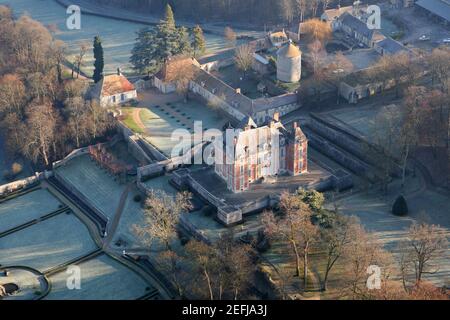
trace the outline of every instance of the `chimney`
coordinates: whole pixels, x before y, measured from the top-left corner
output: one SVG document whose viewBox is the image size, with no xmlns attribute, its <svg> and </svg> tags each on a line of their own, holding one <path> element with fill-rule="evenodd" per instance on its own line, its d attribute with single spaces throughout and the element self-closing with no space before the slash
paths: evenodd
<svg viewBox="0 0 450 320">
<path fill-rule="evenodd" d="M 295 130 L 296 130 L 298 126 L 298 124 L 296 120 L 293 124 L 294 131 Z"/>
<path fill-rule="evenodd" d="M 241 88 L 236 88 L 235 92 L 238 94 L 241 94 Z"/>
<path fill-rule="evenodd" d="M 121 76 L 122 74 L 121 68 L 119 66 L 117 69 L 117 75 Z"/>
<path fill-rule="evenodd" d="M 275 112 L 273 116 L 273 120 L 276 122 L 277 122 L 281 121 L 279 119 L 280 115 L 279 112 Z"/>
</svg>

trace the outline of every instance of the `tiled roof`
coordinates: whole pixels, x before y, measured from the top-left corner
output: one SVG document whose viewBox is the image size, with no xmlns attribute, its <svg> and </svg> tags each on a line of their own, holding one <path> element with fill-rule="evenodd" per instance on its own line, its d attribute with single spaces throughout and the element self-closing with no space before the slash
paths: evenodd
<svg viewBox="0 0 450 320">
<path fill-rule="evenodd" d="M 278 50 L 277 55 L 289 58 L 293 58 L 301 56 L 301 52 L 300 49 L 291 42 L 287 43 L 289 44 L 286 44 Z"/>
<path fill-rule="evenodd" d="M 170 81 L 179 70 L 184 68 L 188 66 L 195 66 L 199 67 L 200 65 L 196 59 L 180 55 L 176 56 L 170 58 L 164 65 L 161 69 L 155 76 L 160 80 L 164 82 Z"/>
<path fill-rule="evenodd" d="M 104 77 L 102 81 L 101 91 L 100 96 L 110 96 L 118 94 L 135 90 L 134 86 L 125 76 L 116 74 L 114 75 L 109 75 Z"/>
</svg>

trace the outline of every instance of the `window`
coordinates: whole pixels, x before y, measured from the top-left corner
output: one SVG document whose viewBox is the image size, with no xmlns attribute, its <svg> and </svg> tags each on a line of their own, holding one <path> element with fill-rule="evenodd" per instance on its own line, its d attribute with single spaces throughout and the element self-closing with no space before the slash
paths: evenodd
<svg viewBox="0 0 450 320">
<path fill-rule="evenodd" d="M 116 103 L 116 97 L 114 96 L 112 96 L 112 102 L 115 103 Z"/>
<path fill-rule="evenodd" d="M 121 101 L 125 101 L 126 97 L 126 95 L 125 94 L 121 94 Z"/>
</svg>

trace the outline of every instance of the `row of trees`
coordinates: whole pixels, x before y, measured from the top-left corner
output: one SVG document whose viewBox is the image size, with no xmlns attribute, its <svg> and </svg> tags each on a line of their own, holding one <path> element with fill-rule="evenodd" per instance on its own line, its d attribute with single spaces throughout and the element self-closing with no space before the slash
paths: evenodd
<svg viewBox="0 0 450 320">
<path fill-rule="evenodd" d="M 75 147 L 79 147 L 101 137 L 112 128 L 112 123 L 105 111 L 97 103 L 84 101 L 88 87 L 87 82 L 77 79 L 64 79 L 64 72 L 65 46 L 63 42 L 54 39 L 50 33 L 43 25 L 27 16 L 22 16 L 15 21 L 9 8 L 1 6 L 0 11 L 0 77 L 0 127 L 8 149 L 11 153 L 24 155 L 35 163 L 47 166 L 54 160 L 59 159 L 64 156 Z"/>
<path fill-rule="evenodd" d="M 322 12 L 326 8 L 339 3 L 343 5 L 352 3 L 352 1 L 326 0 L 250 0 L 243 1 L 237 0 L 213 0 L 209 1 L 201 0 L 124 0 L 96 0 L 96 2 L 109 5 L 114 5 L 141 12 L 146 11 L 152 14 L 163 12 L 166 5 L 169 4 L 173 7 L 178 17 L 192 20 L 200 22 L 217 20 L 231 22 L 251 23 L 259 25 L 282 23 L 291 23 L 297 20 L 302 20 L 308 17 L 315 17 Z"/>
<path fill-rule="evenodd" d="M 356 218 L 337 215 L 337 209 L 332 216 L 328 216 L 327 224 L 320 224 L 314 217 L 322 214 L 323 195 L 315 191 L 308 191 L 300 189 L 297 194 L 284 193 L 281 198 L 279 210 L 264 213 L 262 219 L 266 235 L 276 241 L 281 241 L 290 246 L 296 271 L 292 275 L 283 270 L 278 270 L 280 282 L 280 290 L 283 297 L 287 297 L 286 287 L 296 277 L 303 277 L 303 290 L 307 289 L 308 273 L 311 268 L 310 255 L 321 251 L 322 259 L 321 289 L 326 292 L 330 276 L 339 277 L 342 296 L 358 299 L 386 299 L 413 298 L 424 299 L 431 295 L 435 298 L 445 298 L 444 294 L 438 289 L 423 281 L 423 275 L 436 271 L 436 263 L 440 256 L 446 249 L 448 244 L 446 236 L 439 227 L 422 223 L 413 223 L 408 231 L 408 240 L 400 244 L 401 260 L 397 263 L 394 259 L 371 234 L 364 230 Z M 377 265 L 382 269 L 380 290 L 368 290 L 366 281 L 368 277 L 367 271 L 370 265 Z M 334 272 L 339 264 L 346 271 Z"/>
<path fill-rule="evenodd" d="M 355 299 L 445 299 L 445 295 L 441 290 L 423 280 L 425 274 L 436 272 L 437 260 L 446 249 L 448 244 L 446 236 L 438 226 L 421 223 L 413 223 L 407 233 L 408 239 L 400 244 L 400 261 L 396 261 L 373 236 L 364 229 L 356 218 L 338 215 L 338 206 L 331 212 L 323 208 L 324 196 L 320 192 L 300 189 L 295 194 L 283 193 L 278 207 L 272 211 L 263 212 L 261 219 L 263 228 L 256 239 L 249 237 L 245 243 L 237 240 L 232 230 L 223 234 L 212 245 L 194 239 L 188 240 L 177 234 L 181 217 L 191 209 L 190 194 L 185 192 L 179 193 L 175 198 L 162 192 L 155 192 L 149 195 L 145 203 L 144 215 L 145 219 L 143 224 L 133 226 L 134 231 L 148 249 L 158 252 L 157 260 L 177 290 L 180 297 L 206 299 L 239 299 L 252 297 L 251 290 L 258 264 L 262 261 L 260 255 L 264 250 L 258 245 L 263 237 L 270 243 L 275 243 L 290 247 L 294 272 L 290 272 L 289 262 L 281 264 L 276 269 L 278 277 L 277 285 L 282 299 L 287 299 L 294 279 L 303 279 L 302 293 L 307 290 L 310 270 L 316 270 L 317 257 L 311 260 L 311 256 L 320 252 L 321 260 L 320 289 L 324 291 L 328 290 L 330 279 L 339 284 L 340 296 Z M 368 268 L 374 264 L 381 268 L 380 280 L 382 285 L 376 290 L 369 290 L 367 286 Z M 182 246 L 175 245 L 181 239 Z"/>
<path fill-rule="evenodd" d="M 167 5 L 164 20 L 154 28 L 147 28 L 141 29 L 138 33 L 135 45 L 132 50 L 132 54 L 130 60 L 135 69 L 142 73 L 156 71 L 169 57 L 182 54 L 195 56 L 205 52 L 206 45 L 202 30 L 198 25 L 193 29 L 191 35 L 185 27 L 177 27 L 175 21 L 173 12 L 170 6 Z"/>
<path fill-rule="evenodd" d="M 249 245 L 240 244 L 235 242 L 233 234 L 224 234 L 216 244 L 210 245 L 194 239 L 185 244 L 184 249 L 180 250 L 176 245 L 181 215 L 188 211 L 192 208 L 190 201 L 191 195 L 186 192 L 178 193 L 175 198 L 163 192 L 154 192 L 147 197 L 144 207 L 144 223 L 133 226 L 134 231 L 149 250 L 159 248 L 159 253 L 157 258 L 159 265 L 169 277 L 177 292 L 180 297 L 192 297 L 204 299 L 238 299 L 246 296 L 246 290 L 252 278 L 255 267 L 252 260 L 253 251 Z"/>
</svg>

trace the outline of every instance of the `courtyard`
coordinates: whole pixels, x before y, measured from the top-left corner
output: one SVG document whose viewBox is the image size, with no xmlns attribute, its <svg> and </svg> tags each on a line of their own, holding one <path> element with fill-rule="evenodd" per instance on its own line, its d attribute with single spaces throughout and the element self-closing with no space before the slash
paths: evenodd
<svg viewBox="0 0 450 320">
<path fill-rule="evenodd" d="M 57 174 L 81 193 L 90 203 L 104 214 L 110 219 L 114 217 L 121 197 L 126 188 L 126 184 L 119 182 L 117 177 L 113 176 L 101 167 L 87 155 L 83 155 L 73 159 L 62 166 L 56 169 Z"/>
<path fill-rule="evenodd" d="M 182 141 L 182 144 L 176 137 L 172 140 L 172 136 L 175 130 L 180 129 L 179 133 L 185 132 L 192 135 L 194 132 L 194 122 L 198 121 L 201 122 L 201 131 L 205 131 L 209 129 L 215 129 L 222 130 L 223 126 L 229 121 L 229 118 L 211 106 L 208 106 L 198 99 L 192 98 L 185 102 L 181 96 L 173 94 L 167 96 L 154 90 L 149 90 L 140 94 L 139 103 L 137 107 L 125 107 L 123 113 L 126 118 L 122 121 L 132 130 L 143 135 L 146 140 L 166 156 L 170 157 L 175 146 L 181 148 L 190 148 L 194 141 Z"/>
</svg>

